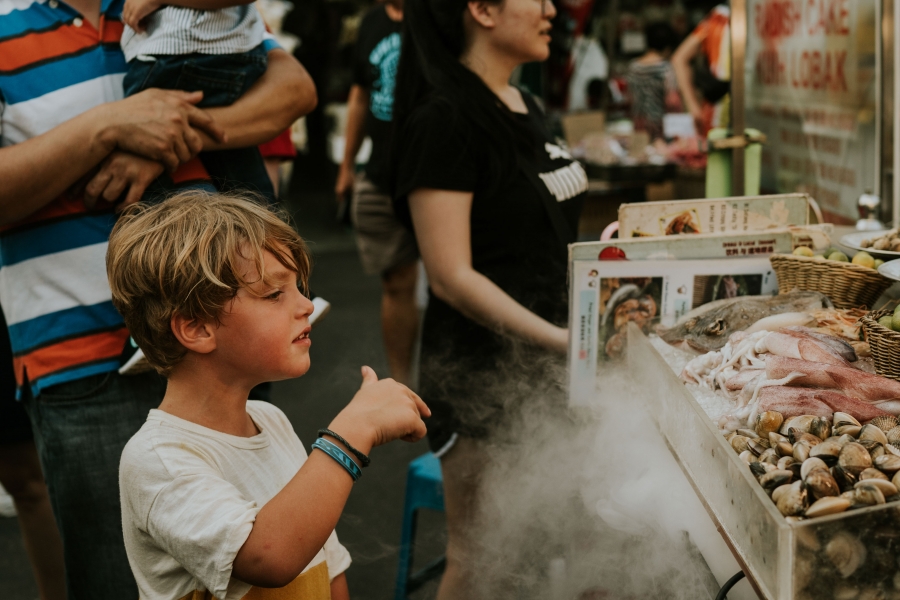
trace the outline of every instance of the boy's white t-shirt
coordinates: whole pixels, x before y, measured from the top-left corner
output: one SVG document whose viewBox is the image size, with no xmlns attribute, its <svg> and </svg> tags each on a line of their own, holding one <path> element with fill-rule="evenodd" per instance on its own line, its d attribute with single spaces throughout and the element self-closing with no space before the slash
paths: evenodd
<svg viewBox="0 0 900 600">
<path fill-rule="evenodd" d="M 272 404 L 248 400 L 247 411 L 261 432 L 257 436 L 245 438 L 222 433 L 184 420 L 159 410 L 151 410 L 144 425 L 127 444 L 122 455 L 119 474 L 124 536 L 127 554 L 142 600 L 175 600 L 198 591 L 207 591 L 218 600 L 236 600 L 245 596 L 252 586 L 231 577 L 233 559 L 248 537 L 259 510 L 292 479 L 308 456 L 286 416 Z M 352 560 L 333 531 L 325 545 L 306 568 L 304 574 L 326 561 L 330 580 L 344 572 Z"/>
</svg>

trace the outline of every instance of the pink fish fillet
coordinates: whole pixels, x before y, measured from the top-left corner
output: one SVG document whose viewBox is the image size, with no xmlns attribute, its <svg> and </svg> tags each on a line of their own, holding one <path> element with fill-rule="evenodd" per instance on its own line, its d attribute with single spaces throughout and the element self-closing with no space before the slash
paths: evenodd
<svg viewBox="0 0 900 600">
<path fill-rule="evenodd" d="M 847 360 L 827 344 L 812 337 L 779 332 L 771 332 L 762 341 L 769 353 L 779 356 L 805 360 L 820 363 L 848 366 Z"/>
<path fill-rule="evenodd" d="M 818 390 L 781 386 L 765 387 L 760 391 L 758 412 L 776 411 L 782 414 L 785 418 L 802 415 L 812 415 L 831 418 L 834 411 L 830 406 L 815 398 L 816 392 L 822 392 Z"/>
<path fill-rule="evenodd" d="M 796 379 L 788 385 L 799 387 L 816 387 L 837 390 L 850 397 L 872 404 L 889 400 L 900 399 L 900 382 L 876 375 L 873 375 L 852 367 L 819 363 L 772 355 L 766 359 L 766 373 L 768 379 L 780 379 L 793 372 L 803 373 L 807 375 Z"/>
<path fill-rule="evenodd" d="M 780 386 L 764 388 L 760 391 L 758 412 L 771 411 L 780 412 L 785 418 L 802 415 L 812 415 L 831 418 L 834 412 L 843 412 L 849 414 L 861 422 L 866 422 L 876 417 L 891 414 L 878 407 L 833 391 L 805 388 Z"/>
</svg>

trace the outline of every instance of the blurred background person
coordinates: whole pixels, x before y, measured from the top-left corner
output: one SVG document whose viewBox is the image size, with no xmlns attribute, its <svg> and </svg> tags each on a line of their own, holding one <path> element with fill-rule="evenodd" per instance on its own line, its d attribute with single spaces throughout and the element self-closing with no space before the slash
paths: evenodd
<svg viewBox="0 0 900 600">
<path fill-rule="evenodd" d="M 21 402 L 16 400 L 16 382 L 13 367 L 13 356 L 4 318 L 0 312 L 0 482 L 12 498 L 26 552 L 33 571 L 39 594 L 41 600 L 61 600 L 66 598 L 66 588 L 62 545 L 36 448 L 30 420 Z"/>
<path fill-rule="evenodd" d="M 693 117 L 698 134 L 705 137 L 711 128 L 730 126 L 730 99 L 729 95 L 731 74 L 730 31 L 730 8 L 723 4 L 715 7 L 707 16 L 681 44 L 672 56 L 672 64 L 685 106 Z M 695 58 L 699 58 L 702 63 L 695 68 L 691 66 Z"/>
<path fill-rule="evenodd" d="M 339 202 L 352 194 L 350 209 L 363 269 L 368 274 L 380 274 L 382 285 L 381 321 L 384 344 L 392 378 L 408 385 L 419 318 L 415 298 L 418 252 L 413 234 L 396 218 L 389 189 L 389 157 L 397 66 L 400 55 L 403 0 L 390 0 L 376 5 L 364 16 L 358 32 L 353 72 L 354 82 L 349 93 L 345 148 L 334 191 Z M 356 175 L 356 157 L 367 134 L 372 141 L 372 150 L 364 171 Z"/>
<path fill-rule="evenodd" d="M 667 24 L 662 22 L 646 25 L 645 32 L 647 50 L 644 55 L 636 59 L 629 64 L 626 76 L 627 85 L 631 98 L 631 113 L 635 130 L 648 132 L 651 141 L 663 137 L 663 117 L 668 112 L 682 112 L 674 70 L 669 60 L 676 42 L 674 30 Z"/>
<path fill-rule="evenodd" d="M 412 222 L 429 280 L 429 301 L 423 324 L 419 390 L 434 414 L 427 422 L 430 448 L 441 458 L 448 535 L 447 564 L 437 596 L 440 600 L 506 597 L 494 593 L 509 581 L 491 574 L 491 565 L 503 560 L 502 549 L 482 547 L 484 533 L 503 520 L 493 509 L 512 500 L 501 497 L 482 503 L 483 481 L 499 446 L 515 445 L 524 414 L 558 415 L 566 400 L 558 377 L 563 371 L 567 343 L 567 244 L 576 241 L 577 224 L 588 183 L 584 169 L 550 133 L 536 99 L 509 83 L 513 72 L 521 64 L 548 59 L 551 25 L 556 10 L 551 0 L 405 0 L 406 26 L 396 92 L 393 187 L 398 215 Z M 514 473 L 516 465 L 503 465 Z"/>
</svg>

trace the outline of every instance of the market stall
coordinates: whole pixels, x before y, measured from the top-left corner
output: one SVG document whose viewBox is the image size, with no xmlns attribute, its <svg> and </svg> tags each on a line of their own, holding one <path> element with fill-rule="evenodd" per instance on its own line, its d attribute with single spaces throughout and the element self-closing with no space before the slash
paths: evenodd
<svg viewBox="0 0 900 600">
<path fill-rule="evenodd" d="M 900 275 L 900 238 L 895 231 L 843 235 L 829 225 L 809 225 L 804 195 L 690 201 L 677 207 L 651 203 L 621 207 L 620 227 L 641 237 L 573 245 L 570 250 L 570 389 L 572 405 L 588 405 L 603 389 L 603 379 L 611 366 L 626 365 L 635 390 L 632 401 L 649 415 L 728 550 L 735 572 L 744 573 L 759 598 L 900 598 L 900 316 L 884 293 Z M 713 542 L 697 543 L 721 585 L 729 577 Z M 699 540 L 704 532 L 688 532 Z"/>
</svg>

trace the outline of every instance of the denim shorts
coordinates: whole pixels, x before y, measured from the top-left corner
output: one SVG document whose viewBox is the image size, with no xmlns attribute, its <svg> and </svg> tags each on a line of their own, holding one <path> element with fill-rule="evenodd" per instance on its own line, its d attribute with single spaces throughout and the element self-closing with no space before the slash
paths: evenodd
<svg viewBox="0 0 900 600">
<path fill-rule="evenodd" d="M 128 63 L 128 69 L 123 83 L 125 95 L 130 96 L 149 88 L 172 89 L 188 91 L 204 91 L 204 98 L 198 106 L 203 107 L 227 106 L 233 103 L 242 95 L 265 73 L 267 66 L 267 52 L 261 45 L 245 53 L 220 55 L 194 53 L 187 55 L 160 55 L 151 60 L 134 59 Z"/>
</svg>

